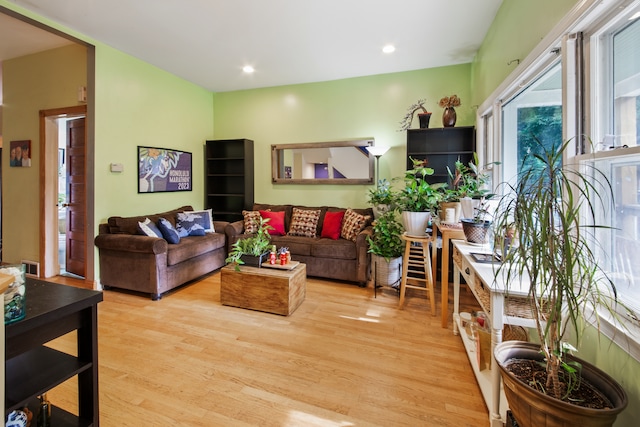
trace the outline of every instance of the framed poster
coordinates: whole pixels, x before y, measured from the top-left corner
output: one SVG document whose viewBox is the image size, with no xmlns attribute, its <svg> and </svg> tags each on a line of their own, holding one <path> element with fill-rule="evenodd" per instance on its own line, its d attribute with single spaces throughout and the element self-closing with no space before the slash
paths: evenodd
<svg viewBox="0 0 640 427">
<path fill-rule="evenodd" d="M 192 191 L 192 153 L 162 148 L 138 146 L 138 193 L 172 192 L 181 191 Z"/>
</svg>

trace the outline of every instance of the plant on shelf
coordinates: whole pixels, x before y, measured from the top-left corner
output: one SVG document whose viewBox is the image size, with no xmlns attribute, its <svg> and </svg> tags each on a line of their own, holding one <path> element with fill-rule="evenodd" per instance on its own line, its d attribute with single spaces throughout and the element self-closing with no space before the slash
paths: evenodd
<svg viewBox="0 0 640 427">
<path fill-rule="evenodd" d="M 426 99 L 420 99 L 415 103 L 408 107 L 407 112 L 404 117 L 400 123 L 400 127 L 399 131 L 404 131 L 410 128 L 413 120 L 414 114 L 418 111 L 423 111 L 419 115 L 429 116 L 433 113 L 427 111 L 427 110 L 424 106 Z M 422 119 L 420 127 L 423 128 L 429 127 L 428 126 L 429 119 L 426 119 L 426 125 L 424 120 Z"/>
<path fill-rule="evenodd" d="M 520 426 L 540 425 L 529 419 L 532 409 L 547 407 L 554 415 L 545 419 L 565 417 L 565 425 L 589 425 L 610 426 L 627 403 L 627 397 L 622 388 L 605 373 L 569 353 L 564 333 L 571 331 L 579 348 L 581 334 L 587 322 L 586 313 L 594 312 L 596 324 L 600 324 L 597 309 L 607 310 L 615 319 L 616 291 L 612 281 L 600 267 L 594 251 L 593 231 L 607 226 L 598 225 L 594 208 L 596 204 L 613 205 L 612 189 L 607 177 L 594 168 L 584 171 L 575 166 L 563 164 L 562 157 L 568 146 L 568 141 L 547 149 L 539 141 L 537 149 L 528 154 L 516 185 L 506 185 L 507 192 L 501 199 L 494 217 L 496 229 L 513 231 L 513 239 L 517 242 L 503 256 L 503 262 L 498 266 L 495 275 L 505 281 L 507 290 L 518 289 L 528 293 L 532 317 L 535 321 L 539 344 L 524 342 L 508 341 L 496 346 L 495 357 L 500 367 L 508 400 L 517 399 L 517 404 L 510 404 L 516 420 Z M 599 389 L 608 401 L 602 411 L 575 406 L 588 397 L 583 393 L 587 381 Z M 523 382 L 517 380 L 515 374 L 523 364 L 528 370 L 542 365 L 541 377 L 525 377 Z M 540 400 L 527 407 L 529 398 Z M 503 247 L 504 242 L 496 241 L 496 247 Z M 546 415 L 537 415 L 539 421 Z"/>
<path fill-rule="evenodd" d="M 269 252 L 271 245 L 269 231 L 274 228 L 268 224 L 270 218 L 261 218 L 256 220 L 257 230 L 255 234 L 249 237 L 237 240 L 231 247 L 228 256 L 225 261 L 227 263 L 235 264 L 235 269 L 239 271 L 239 265 L 245 264 L 245 260 L 246 256 L 253 257 L 257 257 L 259 261 L 263 255 L 270 253 Z"/>
<path fill-rule="evenodd" d="M 404 251 L 404 243 L 400 236 L 401 236 L 404 230 L 402 225 L 397 219 L 397 215 L 396 211 L 392 209 L 384 213 L 373 222 L 372 234 L 366 238 L 369 246 L 368 252 L 374 255 L 372 264 L 375 265 L 375 273 L 376 285 L 391 286 L 396 287 L 399 283 L 401 278 L 400 269 L 402 262 L 402 255 Z"/>
</svg>

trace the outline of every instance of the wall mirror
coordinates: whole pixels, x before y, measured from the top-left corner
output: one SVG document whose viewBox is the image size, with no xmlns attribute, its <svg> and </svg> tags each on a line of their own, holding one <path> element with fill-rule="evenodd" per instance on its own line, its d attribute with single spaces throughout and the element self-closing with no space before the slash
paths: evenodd
<svg viewBox="0 0 640 427">
<path fill-rule="evenodd" d="M 374 145 L 374 138 L 363 138 L 358 139 L 328 142 L 271 145 L 272 159 L 272 182 L 278 184 L 374 184 L 374 156 L 369 153 L 366 148 Z"/>
</svg>

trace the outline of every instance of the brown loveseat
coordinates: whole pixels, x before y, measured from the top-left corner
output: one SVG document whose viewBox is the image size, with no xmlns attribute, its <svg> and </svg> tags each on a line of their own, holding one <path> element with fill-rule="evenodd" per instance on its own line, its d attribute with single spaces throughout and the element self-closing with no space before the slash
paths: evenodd
<svg viewBox="0 0 640 427">
<path fill-rule="evenodd" d="M 138 222 L 144 222 L 147 217 L 154 222 L 163 217 L 176 226 L 176 213 L 193 210 L 192 206 L 184 206 L 167 212 L 133 217 L 110 217 L 107 223 L 99 224 L 99 234 L 95 239 L 95 245 L 99 248 L 100 282 L 104 288 L 121 288 L 150 294 L 152 299 L 157 300 L 165 292 L 224 266 L 227 253 L 225 231 L 228 221 L 213 221 L 216 233 L 207 233 L 203 236 L 182 237 L 178 244 L 169 244 L 165 239 L 143 235 L 138 230 Z"/>
<path fill-rule="evenodd" d="M 371 235 L 373 214 L 371 209 L 352 209 L 356 212 L 369 217 L 364 228 L 356 237 L 356 242 L 339 237 L 335 240 L 321 236 L 324 219 L 327 212 L 347 211 L 346 209 L 326 206 L 318 207 L 311 207 L 291 205 L 253 204 L 253 211 L 268 210 L 274 212 L 285 211 L 285 232 L 289 232 L 294 207 L 306 210 L 320 210 L 320 216 L 317 224 L 316 237 L 309 237 L 285 235 L 271 236 L 271 241 L 278 247 L 288 247 L 293 260 L 302 262 L 306 264 L 307 274 L 311 276 L 355 282 L 364 287 L 369 278 L 370 258 L 366 236 Z M 228 249 L 238 240 L 244 238 L 244 221 L 237 221 L 229 224 L 226 229 Z"/>
</svg>

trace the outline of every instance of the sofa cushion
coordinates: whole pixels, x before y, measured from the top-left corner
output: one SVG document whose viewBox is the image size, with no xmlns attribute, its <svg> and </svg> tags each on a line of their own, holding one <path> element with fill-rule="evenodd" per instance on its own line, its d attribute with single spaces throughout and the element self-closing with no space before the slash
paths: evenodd
<svg viewBox="0 0 640 427">
<path fill-rule="evenodd" d="M 286 234 L 285 229 L 285 212 L 283 211 L 276 212 L 260 210 L 260 216 L 265 219 L 269 218 L 270 220 L 267 224 L 274 228 L 267 231 L 271 235 L 282 235 Z"/>
<path fill-rule="evenodd" d="M 313 245 L 311 249 L 311 256 L 319 258 L 344 259 L 357 259 L 357 251 L 356 244 L 350 240 L 340 239 L 336 240 L 324 239 L 318 239 Z"/>
<path fill-rule="evenodd" d="M 255 203 L 252 210 L 260 211 L 261 210 L 277 212 L 284 211 L 285 213 L 285 233 L 289 229 L 292 212 L 292 205 L 276 205 Z"/>
<path fill-rule="evenodd" d="M 146 218 L 149 218 L 152 222 L 157 223 L 158 219 L 161 217 L 165 218 L 175 225 L 177 212 L 190 211 L 194 209 L 190 206 L 182 206 L 180 208 L 156 214 L 130 217 L 111 216 L 107 221 L 109 228 L 110 234 L 138 234 L 138 222 L 144 222 Z"/>
<path fill-rule="evenodd" d="M 364 229 L 370 219 L 369 216 L 362 215 L 358 213 L 351 209 L 347 209 L 344 216 L 342 224 L 341 235 L 342 238 L 356 242 L 356 238 L 358 234 Z"/>
<path fill-rule="evenodd" d="M 172 244 L 176 244 L 180 242 L 180 237 L 178 232 L 168 220 L 164 218 L 160 218 L 158 221 L 158 227 L 163 237 L 168 243 Z"/>
<path fill-rule="evenodd" d="M 195 236 L 203 236 L 208 230 L 212 230 L 213 227 L 210 214 L 212 212 L 198 211 L 194 211 L 192 212 L 188 211 L 186 212 L 179 212 L 176 216 L 176 229 L 180 237 Z"/>
<path fill-rule="evenodd" d="M 208 233 L 204 236 L 190 236 L 182 238 L 178 244 L 170 245 L 168 246 L 167 255 L 167 265 L 171 266 L 195 257 L 225 246 L 226 242 L 225 235 L 221 233 Z"/>
<path fill-rule="evenodd" d="M 293 236 L 316 237 L 318 222 L 321 211 L 320 209 L 314 210 L 301 209 L 294 207 L 293 210 L 291 222 L 289 230 L 287 234 Z"/>
<path fill-rule="evenodd" d="M 329 238 L 335 240 L 339 239 L 341 231 L 342 223 L 344 215 L 344 211 L 339 211 L 337 212 L 326 212 L 322 226 L 321 237 Z"/>
<path fill-rule="evenodd" d="M 301 256 L 310 256 L 312 252 L 312 247 L 320 238 L 313 238 L 298 236 L 293 236 L 285 235 L 283 236 L 272 236 L 270 241 L 278 247 L 276 248 L 286 247 L 288 248 L 294 260 L 296 255 Z"/>
<path fill-rule="evenodd" d="M 242 210 L 243 217 L 244 229 L 244 234 L 256 234 L 258 226 L 261 216 L 259 211 L 252 211 Z"/>
<path fill-rule="evenodd" d="M 151 237 L 163 238 L 161 231 L 156 224 L 152 222 L 148 217 L 142 222 L 138 222 L 138 227 L 140 232 L 144 235 Z"/>
</svg>

